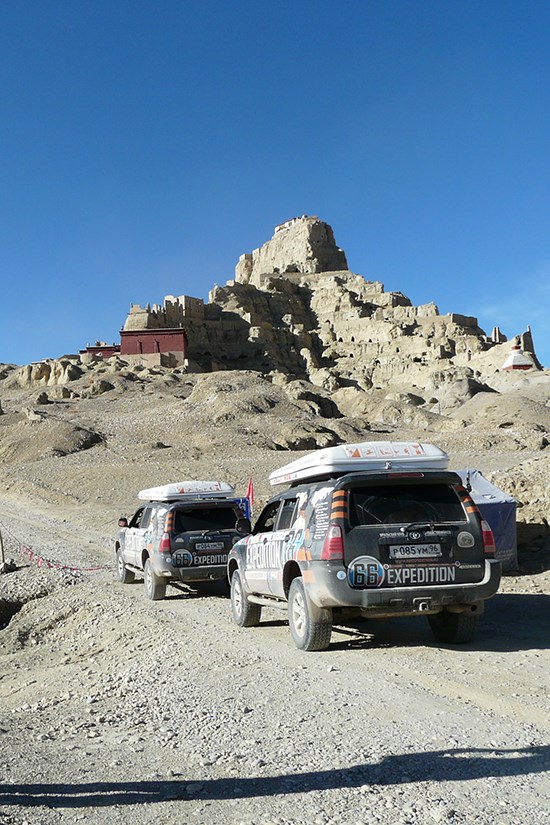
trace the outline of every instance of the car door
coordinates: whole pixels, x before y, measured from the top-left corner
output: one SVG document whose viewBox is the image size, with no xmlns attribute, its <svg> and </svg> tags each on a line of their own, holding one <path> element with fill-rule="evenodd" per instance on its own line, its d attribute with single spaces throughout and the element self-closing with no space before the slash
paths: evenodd
<svg viewBox="0 0 550 825">
<path fill-rule="evenodd" d="M 132 519 L 126 532 L 125 547 L 125 559 L 128 563 L 141 568 L 141 556 L 144 545 L 144 536 L 150 521 L 151 511 L 151 507 L 146 506 L 137 510 Z"/>
<path fill-rule="evenodd" d="M 293 556 L 294 542 L 296 531 L 292 528 L 296 520 L 297 496 L 283 499 L 277 515 L 277 519 L 271 540 L 274 546 L 273 551 L 268 555 L 266 560 L 269 565 L 267 579 L 268 584 L 271 594 L 284 598 L 283 571 L 286 561 Z"/>
<path fill-rule="evenodd" d="M 281 504 L 280 499 L 267 504 L 257 520 L 253 533 L 246 544 L 246 553 L 244 571 L 245 586 L 248 591 L 266 595 L 270 593 L 268 578 L 272 563 L 270 556 L 274 550 L 274 530 Z"/>
</svg>

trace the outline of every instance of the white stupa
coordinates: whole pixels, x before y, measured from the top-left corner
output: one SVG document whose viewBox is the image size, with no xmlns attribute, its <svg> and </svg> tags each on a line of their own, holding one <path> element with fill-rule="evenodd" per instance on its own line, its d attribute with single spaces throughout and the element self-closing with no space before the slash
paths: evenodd
<svg viewBox="0 0 550 825">
<path fill-rule="evenodd" d="M 531 356 L 523 351 L 519 342 L 519 339 L 516 338 L 516 342 L 512 347 L 502 367 L 503 370 L 527 370 L 535 368 L 535 364 Z"/>
</svg>

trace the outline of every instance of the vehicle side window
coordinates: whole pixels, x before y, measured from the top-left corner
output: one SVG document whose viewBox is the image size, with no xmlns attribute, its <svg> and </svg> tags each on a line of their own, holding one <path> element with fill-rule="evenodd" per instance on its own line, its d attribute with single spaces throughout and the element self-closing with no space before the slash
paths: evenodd
<svg viewBox="0 0 550 825">
<path fill-rule="evenodd" d="M 297 498 L 284 500 L 279 516 L 277 527 L 278 530 L 283 530 L 288 528 L 293 524 Z"/>
<path fill-rule="evenodd" d="M 141 522 L 143 514 L 145 508 L 143 507 L 138 509 L 132 518 L 129 524 L 129 528 L 137 528 L 141 526 Z"/>
<path fill-rule="evenodd" d="M 253 530 L 253 534 L 264 532 L 269 532 L 273 531 L 281 502 L 279 501 L 275 501 L 266 507 L 260 516 Z"/>
<path fill-rule="evenodd" d="M 152 508 L 148 507 L 145 507 L 143 513 L 141 517 L 140 527 L 144 529 L 148 527 L 151 519 Z"/>
</svg>

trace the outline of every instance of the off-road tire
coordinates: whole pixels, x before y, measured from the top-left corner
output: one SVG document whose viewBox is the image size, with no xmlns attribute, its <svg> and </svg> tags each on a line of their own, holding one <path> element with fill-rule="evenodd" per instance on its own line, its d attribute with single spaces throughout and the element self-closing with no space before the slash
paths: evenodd
<svg viewBox="0 0 550 825">
<path fill-rule="evenodd" d="M 455 613 L 444 610 L 441 612 L 427 617 L 429 624 L 434 635 L 437 640 L 444 643 L 451 643 L 464 644 L 472 641 L 474 637 L 478 620 L 478 616 L 471 613 Z"/>
<path fill-rule="evenodd" d="M 248 601 L 243 585 L 240 572 L 237 568 L 233 573 L 231 579 L 230 593 L 232 614 L 234 622 L 241 627 L 251 627 L 260 625 L 262 606 Z"/>
<path fill-rule="evenodd" d="M 144 587 L 147 598 L 154 600 L 160 600 L 165 597 L 167 584 L 166 579 L 157 576 L 154 571 L 151 564 L 150 559 L 146 559 L 144 569 Z"/>
<path fill-rule="evenodd" d="M 120 582 L 126 584 L 133 582 L 135 578 L 135 573 L 127 569 L 124 559 L 122 549 L 118 548 L 116 555 L 116 567 L 117 577 Z"/>
<path fill-rule="evenodd" d="M 290 631 L 296 647 L 305 651 L 318 651 L 326 649 L 329 645 L 332 631 L 332 623 L 324 621 L 317 621 L 312 618 L 309 602 L 301 577 L 297 577 L 291 582 L 288 600 L 288 614 Z"/>
</svg>

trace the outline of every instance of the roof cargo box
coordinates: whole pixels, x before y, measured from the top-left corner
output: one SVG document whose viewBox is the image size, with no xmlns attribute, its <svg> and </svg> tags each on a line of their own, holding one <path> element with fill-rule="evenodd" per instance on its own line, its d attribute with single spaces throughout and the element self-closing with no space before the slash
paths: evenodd
<svg viewBox="0 0 550 825">
<path fill-rule="evenodd" d="M 181 481 L 139 491 L 138 498 L 145 501 L 169 501 L 203 499 L 226 499 L 235 497 L 235 488 L 231 485 L 225 482 L 219 481 Z"/>
<path fill-rule="evenodd" d="M 313 480 L 317 478 L 342 475 L 352 472 L 360 472 L 394 470 L 412 471 L 435 470 L 446 470 L 450 459 L 443 450 L 431 444 L 415 442 L 396 442 L 380 441 L 345 444 L 315 451 L 286 465 L 270 474 L 269 481 L 272 486 L 299 481 Z"/>
</svg>

